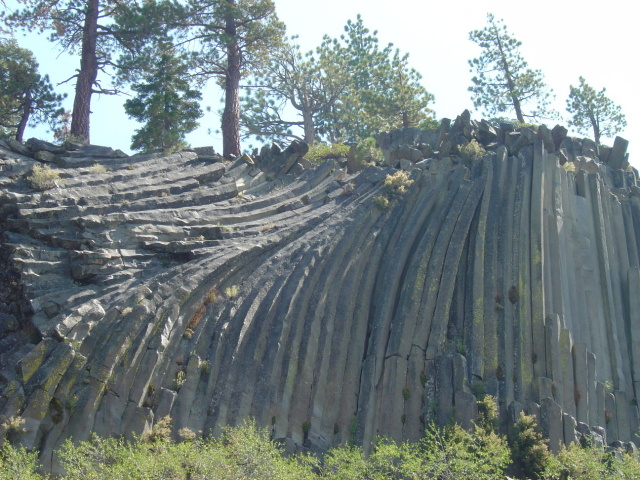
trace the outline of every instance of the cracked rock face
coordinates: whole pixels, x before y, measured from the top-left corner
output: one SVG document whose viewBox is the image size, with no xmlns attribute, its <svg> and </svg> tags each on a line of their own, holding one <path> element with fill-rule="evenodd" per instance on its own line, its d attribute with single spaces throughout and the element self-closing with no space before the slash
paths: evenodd
<svg viewBox="0 0 640 480">
<path fill-rule="evenodd" d="M 40 145 L 60 175 L 55 188 L 37 192 L 26 181 L 38 152 L 0 147 L 2 300 L 0 315 L 0 415 L 26 420 L 18 442 L 37 450 L 46 469 L 59 471 L 55 450 L 68 438 L 86 440 L 91 433 L 131 436 L 145 431 L 168 414 L 176 430 L 186 427 L 207 436 L 250 416 L 290 443 L 317 450 L 352 440 L 366 446 L 379 434 L 399 440 L 418 440 L 429 420 L 444 425 L 452 418 L 469 427 L 476 414 L 476 397 L 484 391 L 498 397 L 503 429 L 521 410 L 537 414 L 553 447 L 591 430 L 608 443 L 632 441 L 638 429 L 637 391 L 640 387 L 640 199 L 634 175 L 619 171 L 595 157 L 581 157 L 575 140 L 553 137 L 549 128 L 538 133 L 510 131 L 461 116 L 426 145 L 427 136 L 413 131 L 386 136 L 387 164 L 348 174 L 344 162 L 331 160 L 305 170 L 302 147 L 263 149 L 262 156 L 225 163 L 209 150 L 130 156 L 106 149 L 62 151 Z M 383 183 L 402 150 L 416 156 L 401 162 L 411 181 L 406 192 L 392 197 Z M 454 147 L 474 139 L 487 148 L 487 155 L 465 159 L 452 154 Z M 393 144 L 393 138 L 418 139 L 403 150 Z M 388 209 L 378 207 L 381 194 L 390 197 Z M 559 164 L 572 161 L 575 172 Z"/>
</svg>

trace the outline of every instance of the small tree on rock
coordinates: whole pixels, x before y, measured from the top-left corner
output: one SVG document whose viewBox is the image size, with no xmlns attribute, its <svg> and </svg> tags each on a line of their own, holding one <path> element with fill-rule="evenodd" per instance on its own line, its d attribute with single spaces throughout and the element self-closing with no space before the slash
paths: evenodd
<svg viewBox="0 0 640 480">
<path fill-rule="evenodd" d="M 149 151 L 160 149 L 167 152 L 175 151 L 185 146 L 185 135 L 198 127 L 197 119 L 201 117 L 203 113 L 199 106 L 201 94 L 190 86 L 187 66 L 168 49 L 161 53 L 156 65 L 144 76 L 144 82 L 134 84 L 131 89 L 138 94 L 133 98 L 126 101 L 124 105 L 126 113 L 131 117 L 146 124 L 136 132 L 132 139 L 132 149 Z"/>
<path fill-rule="evenodd" d="M 594 88 L 587 84 L 584 78 L 579 77 L 580 84 L 576 87 L 570 85 L 570 93 L 567 102 L 567 110 L 572 116 L 568 124 L 577 128 L 580 133 L 588 134 L 592 129 L 595 142 L 599 144 L 601 136 L 612 137 L 619 131 L 625 128 L 627 124 L 625 115 L 621 111 L 621 107 L 615 104 L 605 95 L 606 89 L 604 88 L 598 92 Z"/>
<path fill-rule="evenodd" d="M 544 82 L 544 77 L 540 70 L 531 70 L 520 53 L 521 42 L 510 35 L 502 20 L 496 20 L 492 14 L 487 14 L 487 26 L 480 30 L 472 30 L 469 35 L 470 40 L 482 48 L 481 56 L 468 61 L 472 72 L 476 74 L 472 79 L 473 85 L 469 89 L 473 94 L 472 99 L 475 107 L 484 109 L 490 116 L 508 112 L 515 112 L 518 122 L 525 123 L 525 117 L 532 119 L 556 116 L 549 111 L 549 104 L 552 96 L 551 91 Z"/>
</svg>

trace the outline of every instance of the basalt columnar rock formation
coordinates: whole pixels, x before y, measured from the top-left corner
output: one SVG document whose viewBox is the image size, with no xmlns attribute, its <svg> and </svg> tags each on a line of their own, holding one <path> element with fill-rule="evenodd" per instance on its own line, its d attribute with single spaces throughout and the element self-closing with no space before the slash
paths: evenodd
<svg viewBox="0 0 640 480">
<path fill-rule="evenodd" d="M 453 419 L 469 427 L 476 414 L 476 397 L 484 392 L 497 396 L 504 430 L 522 410 L 538 416 L 553 449 L 586 433 L 605 443 L 637 441 L 640 380 L 640 195 L 636 172 L 628 166 L 625 140 L 617 139 L 612 149 L 567 136 L 563 127 L 530 129 L 472 121 L 466 111 L 454 123 L 444 121 L 439 132 L 404 129 L 377 137 L 386 159 L 383 166 L 360 166 L 354 159 L 332 160 L 313 166 L 303 158 L 307 146 L 296 142 L 283 151 L 275 145 L 228 163 L 210 149 L 128 156 L 104 147 L 72 145 L 62 148 L 36 141 L 0 146 L 0 220 L 2 224 L 0 342 L 0 434 L 39 452 L 45 469 L 58 470 L 55 451 L 66 439 L 85 440 L 90 434 L 130 436 L 141 433 L 169 414 L 176 430 L 184 427 L 208 435 L 251 415 L 291 448 L 319 449 L 351 440 L 367 446 L 377 434 L 415 441 L 431 419 L 441 425 Z M 27 179 L 33 165 L 49 162 L 60 175 L 45 191 L 35 191 Z M 400 169 L 407 171 L 406 192 L 392 195 L 384 181 Z M 8 419 L 23 418 L 22 428 L 8 428 Z"/>
</svg>

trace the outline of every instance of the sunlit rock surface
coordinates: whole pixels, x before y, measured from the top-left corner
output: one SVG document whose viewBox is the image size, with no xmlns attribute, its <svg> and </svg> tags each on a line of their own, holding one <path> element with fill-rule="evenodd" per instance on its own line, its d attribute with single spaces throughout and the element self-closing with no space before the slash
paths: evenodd
<svg viewBox="0 0 640 480">
<path fill-rule="evenodd" d="M 34 141 L 21 148 L 0 143 L 0 221 L 2 225 L 0 312 L 0 415 L 26 420 L 17 441 L 39 452 L 46 469 L 59 469 L 54 452 L 68 438 L 87 439 L 90 434 L 133 436 L 170 414 L 176 431 L 184 427 L 208 436 L 251 415 L 274 436 L 317 451 L 350 440 L 367 446 L 378 434 L 411 441 L 419 438 L 430 420 L 443 425 L 453 419 L 469 427 L 476 413 L 476 397 L 485 392 L 498 397 L 503 430 L 523 410 L 537 415 L 554 449 L 584 433 L 599 435 L 605 442 L 637 440 L 640 379 L 640 191 L 622 139 L 609 148 L 567 137 L 564 128 L 517 129 L 472 121 L 466 112 L 434 133 L 410 129 L 379 135 L 386 162 L 357 171 L 352 158 L 309 165 L 299 144 L 283 149 L 265 146 L 259 155 L 226 162 L 210 149 L 130 156 L 102 147 L 71 145 L 72 152 Z M 387 194 L 383 179 L 401 167 L 413 181 L 405 193 L 390 198 L 389 209 L 381 209 L 374 198 Z M 48 161 L 61 175 L 54 188 L 37 192 L 26 179 L 33 165 Z M 464 147 L 474 138 L 487 152 L 478 154 Z"/>
</svg>

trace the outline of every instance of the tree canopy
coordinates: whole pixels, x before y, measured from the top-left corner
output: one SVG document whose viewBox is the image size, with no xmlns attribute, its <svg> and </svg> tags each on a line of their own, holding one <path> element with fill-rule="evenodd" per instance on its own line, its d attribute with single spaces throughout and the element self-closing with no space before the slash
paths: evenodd
<svg viewBox="0 0 640 480">
<path fill-rule="evenodd" d="M 172 48 L 168 46 L 163 51 L 159 52 L 159 56 L 147 73 L 143 76 L 143 82 L 132 85 L 132 90 L 137 93 L 135 97 L 126 101 L 124 105 L 126 113 L 137 120 L 146 122 L 144 126 L 136 131 L 132 138 L 132 149 L 150 151 L 159 149 L 165 151 L 175 151 L 185 146 L 185 134 L 195 129 L 198 125 L 197 119 L 203 115 L 199 105 L 202 95 L 190 87 L 187 65 L 178 58 Z"/>
<path fill-rule="evenodd" d="M 295 127 L 302 127 L 305 141 L 311 145 L 322 130 L 319 117 L 322 113 L 329 111 L 346 88 L 348 82 L 345 71 L 328 59 L 325 54 L 315 58 L 311 52 L 302 55 L 298 46 L 293 43 L 291 39 L 276 51 L 265 68 L 258 71 L 251 80 L 243 100 L 241 120 L 247 135 L 255 135 L 270 138 L 301 138 L 291 130 Z M 286 109 L 291 107 L 297 111 L 298 118 L 287 117 Z M 325 38 L 323 44 L 329 40 Z"/>
<path fill-rule="evenodd" d="M 20 47 L 15 40 L 0 40 L 0 134 L 13 137 L 21 142 L 27 124 L 33 126 L 40 123 L 47 123 L 54 129 L 64 111 L 60 106 L 64 96 L 55 93 L 47 75 L 41 76 L 38 72 L 38 65 L 31 51 Z"/>
<path fill-rule="evenodd" d="M 178 31 L 179 43 L 186 48 L 190 47 L 195 73 L 204 79 L 217 78 L 224 90 L 224 108 L 222 117 L 223 155 L 228 156 L 236 156 L 240 154 L 240 99 L 239 92 L 241 79 L 266 64 L 270 55 L 281 43 L 284 33 L 284 25 L 278 20 L 272 0 L 191 0 L 187 5 L 177 11 L 177 16 L 173 20 Z"/>
<path fill-rule="evenodd" d="M 356 142 L 382 130 L 418 125 L 422 121 L 432 118 L 433 113 L 428 107 L 434 98 L 421 84 L 421 75 L 409 66 L 407 54 L 402 54 L 390 44 L 381 49 L 375 31 L 371 33 L 364 25 L 362 17 L 358 15 L 356 21 L 348 21 L 340 38 L 324 37 L 320 46 L 313 52 L 302 55 L 297 46 L 290 44 L 271 60 L 267 68 L 255 75 L 243 104 L 244 108 L 243 120 L 248 133 L 273 137 L 296 137 L 291 128 L 298 126 L 303 127 L 305 140 L 310 143 L 321 136 L 333 142 Z M 290 111 L 297 111 L 298 118 L 290 118 Z"/>
<path fill-rule="evenodd" d="M 570 93 L 567 102 L 567 110 L 572 116 L 568 124 L 577 128 L 580 133 L 587 134 L 592 130 L 595 142 L 599 144 L 601 136 L 612 137 L 619 131 L 625 128 L 627 124 L 625 115 L 621 112 L 621 107 L 615 104 L 606 95 L 606 88 L 597 91 L 587 83 L 581 75 L 578 87 L 570 86 Z"/>
<path fill-rule="evenodd" d="M 502 20 L 497 20 L 490 12 L 487 16 L 487 26 L 480 30 L 472 30 L 468 37 L 482 49 L 480 56 L 469 60 L 470 71 L 475 74 L 472 78 L 473 85 L 469 89 L 472 93 L 472 99 L 475 107 L 482 108 L 490 115 L 497 115 L 507 112 L 514 112 L 518 121 L 525 124 L 525 118 L 536 119 L 555 116 L 548 108 L 553 94 L 545 83 L 542 71 L 530 69 L 520 52 L 521 42 L 509 34 Z"/>
<path fill-rule="evenodd" d="M 116 52 L 128 49 L 134 44 L 139 43 L 142 36 L 140 29 L 119 29 L 119 20 L 129 15 L 131 5 L 137 3 L 131 0 L 18 0 L 23 8 L 5 16 L 5 23 L 12 29 L 35 30 L 41 33 L 50 32 L 49 40 L 57 44 L 61 50 L 80 56 L 80 68 L 66 81 L 76 80 L 75 95 L 71 121 L 70 134 L 80 140 L 90 142 L 90 125 L 91 99 L 93 94 L 114 94 L 118 91 L 104 86 L 99 78 L 100 73 L 108 75 L 113 72 L 109 68 L 118 66 L 114 59 Z"/>
</svg>

